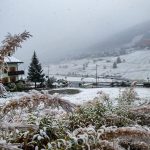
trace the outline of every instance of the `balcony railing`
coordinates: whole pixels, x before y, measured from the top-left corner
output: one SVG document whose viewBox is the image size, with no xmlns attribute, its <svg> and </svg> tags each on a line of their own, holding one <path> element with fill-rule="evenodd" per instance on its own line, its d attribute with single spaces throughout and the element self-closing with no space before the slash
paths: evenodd
<svg viewBox="0 0 150 150">
<path fill-rule="evenodd" d="M 24 73 L 24 71 L 22 70 L 18 71 L 12 71 L 8 72 L 8 76 L 10 76 L 23 75 Z"/>
</svg>

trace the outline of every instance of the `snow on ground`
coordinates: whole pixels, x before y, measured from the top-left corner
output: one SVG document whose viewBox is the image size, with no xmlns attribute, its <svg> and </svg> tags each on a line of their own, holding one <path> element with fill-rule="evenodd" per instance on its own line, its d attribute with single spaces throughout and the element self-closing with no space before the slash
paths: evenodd
<svg viewBox="0 0 150 150">
<path fill-rule="evenodd" d="M 119 90 L 124 90 L 124 88 L 118 89 L 120 88 L 94 88 L 84 89 L 78 88 L 81 92 L 79 94 L 71 95 L 65 95 L 61 97 L 63 98 L 70 101 L 71 102 L 77 104 L 82 104 L 88 101 L 92 100 L 97 96 L 98 96 L 97 92 L 101 91 L 106 92 L 104 93 L 109 94 L 110 98 L 110 99 L 115 100 L 119 95 Z M 136 88 L 135 90 L 137 93 L 139 98 L 143 99 L 141 100 L 146 100 L 150 101 L 150 89 L 148 88 Z"/>
<path fill-rule="evenodd" d="M 20 99 L 18 98 L 25 96 L 26 96 L 29 94 L 25 92 L 15 92 L 11 93 L 9 92 L 5 95 L 7 95 L 7 98 L 0 98 L 0 105 L 1 105 L 6 102 L 10 100 Z"/>
<path fill-rule="evenodd" d="M 99 95 L 97 93 L 100 91 L 102 91 L 110 95 L 110 98 L 113 98 L 114 100 L 115 96 L 116 98 L 119 92 L 119 89 L 117 88 L 112 88 L 114 89 L 110 88 L 90 88 L 88 89 L 78 88 L 81 92 L 77 94 L 73 95 L 67 95 L 61 96 L 65 99 L 68 100 L 73 103 L 78 104 L 82 104 L 88 101 L 92 100 Z"/>
<path fill-rule="evenodd" d="M 86 89 L 82 88 L 75 88 L 81 91 L 80 92 L 80 93 L 72 95 L 64 94 L 61 95 L 62 98 L 67 100 L 73 103 L 78 104 L 82 104 L 88 101 L 92 100 L 96 97 L 98 96 L 97 92 L 101 91 L 106 92 L 104 93 L 109 94 L 110 98 L 110 99 L 114 100 L 114 104 L 115 103 L 115 99 L 117 98 L 119 94 L 119 90 L 121 89 L 117 88 L 90 88 Z M 135 89 L 138 95 L 141 99 L 141 100 L 145 100 L 150 101 L 150 88 L 137 88 Z M 25 92 L 18 92 L 16 93 L 11 93 L 10 97 L 6 98 L 0 98 L 0 102 L 1 104 L 9 100 L 16 99 L 20 98 L 18 97 L 26 96 L 29 94 Z M 121 88 L 122 91 L 125 88 Z M 65 88 L 63 89 L 67 89 L 69 88 Z"/>
<path fill-rule="evenodd" d="M 113 75 L 117 76 L 121 75 L 122 77 L 136 80 L 137 79 L 141 80 L 142 79 L 147 80 L 147 77 L 150 77 L 150 50 L 144 49 L 136 51 L 125 55 L 120 56 L 122 63 L 118 64 L 116 69 L 113 69 L 112 67 L 114 62 L 116 61 L 117 57 L 107 57 L 91 58 L 87 58 L 78 60 L 74 60 L 63 62 L 59 63 L 61 64 L 49 65 L 50 74 L 51 73 L 52 75 L 50 76 L 61 74 L 62 76 L 62 74 L 66 76 L 87 75 L 91 76 L 96 74 L 96 65 L 98 65 L 98 76 L 109 75 Z M 48 71 L 48 67 L 44 67 L 44 71 L 46 75 Z"/>
</svg>

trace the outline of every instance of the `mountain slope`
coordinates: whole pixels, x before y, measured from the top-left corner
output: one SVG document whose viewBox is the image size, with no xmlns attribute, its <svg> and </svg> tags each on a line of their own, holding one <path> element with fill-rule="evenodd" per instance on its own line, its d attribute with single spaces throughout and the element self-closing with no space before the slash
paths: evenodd
<svg viewBox="0 0 150 150">
<path fill-rule="evenodd" d="M 56 65 L 50 65 L 50 73 L 53 75 L 59 74 L 68 76 L 83 76 L 81 75 L 95 76 L 96 72 L 96 65 L 98 65 L 98 76 L 120 76 L 125 78 L 134 79 L 143 79 L 147 80 L 147 77 L 150 77 L 150 50 L 144 49 L 140 49 L 142 50 L 134 51 L 131 53 L 124 55 L 120 56 L 122 63 L 117 64 L 117 68 L 114 69 L 113 67 L 113 63 L 116 61 L 117 57 L 104 57 L 90 58 L 86 58 L 78 60 L 67 61 Z M 44 68 L 46 75 L 47 73 L 47 67 Z"/>
<path fill-rule="evenodd" d="M 124 31 L 120 33 L 116 34 L 103 42 L 98 43 L 88 48 L 85 53 L 85 56 L 87 56 L 87 50 L 88 52 L 88 56 L 92 55 L 93 56 L 98 56 L 96 55 L 102 56 L 113 55 L 117 55 L 123 52 L 122 51 L 122 50 L 133 47 L 137 48 L 141 48 L 150 47 L 150 21 L 147 21 L 147 22 L 140 24 L 139 24 Z"/>
</svg>

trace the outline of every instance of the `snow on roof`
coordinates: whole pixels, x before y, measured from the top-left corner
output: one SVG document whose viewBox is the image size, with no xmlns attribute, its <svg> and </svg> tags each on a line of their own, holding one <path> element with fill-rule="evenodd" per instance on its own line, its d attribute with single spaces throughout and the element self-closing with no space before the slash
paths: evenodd
<svg viewBox="0 0 150 150">
<path fill-rule="evenodd" d="M 4 58 L 4 62 L 9 63 L 23 63 L 23 62 L 19 60 L 12 56 L 8 56 Z"/>
</svg>

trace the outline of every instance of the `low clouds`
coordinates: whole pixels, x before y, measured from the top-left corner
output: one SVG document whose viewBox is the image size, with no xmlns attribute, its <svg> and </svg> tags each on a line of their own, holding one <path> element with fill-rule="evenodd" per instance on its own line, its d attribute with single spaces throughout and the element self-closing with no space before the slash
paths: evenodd
<svg viewBox="0 0 150 150">
<path fill-rule="evenodd" d="M 149 20 L 150 8 L 150 0 L 43 0 L 1 0 L 0 9 L 0 18 L 1 22 L 0 35 L 0 39 L 1 41 L 8 32 L 13 33 L 19 33 L 25 30 L 29 31 L 33 34 L 33 38 L 24 44 L 22 49 L 18 50 L 17 54 L 15 55 L 27 63 L 28 63 L 34 50 L 36 50 L 42 63 L 53 62 L 72 53 L 76 53 L 80 52 L 87 47 L 101 41 L 117 32 L 121 31 L 134 25 Z"/>
</svg>

